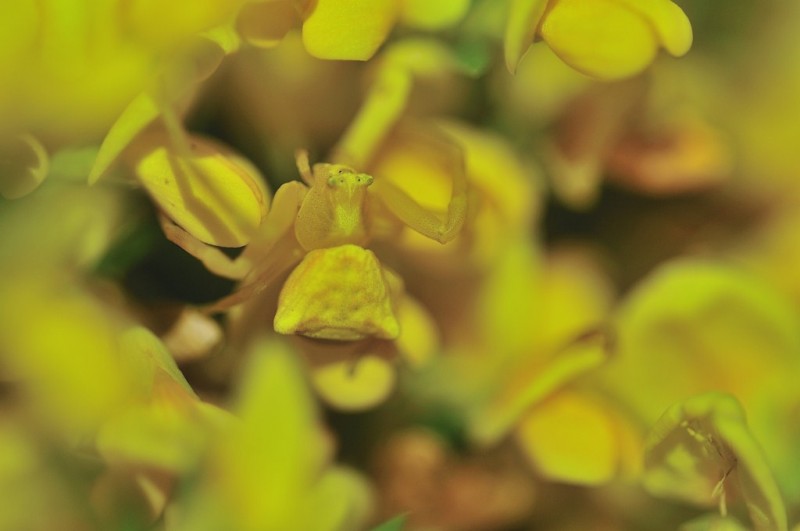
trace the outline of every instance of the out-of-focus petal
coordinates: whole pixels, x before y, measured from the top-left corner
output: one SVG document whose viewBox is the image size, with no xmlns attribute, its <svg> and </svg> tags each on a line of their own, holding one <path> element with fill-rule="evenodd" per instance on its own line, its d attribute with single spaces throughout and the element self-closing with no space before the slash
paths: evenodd
<svg viewBox="0 0 800 531">
<path fill-rule="evenodd" d="M 483 444 L 491 444 L 497 441 L 510 430 L 528 408 L 534 406 L 571 382 L 578 377 L 602 365 L 609 359 L 608 338 L 598 335 L 578 339 L 547 361 L 532 359 L 529 367 L 522 367 L 510 375 L 510 381 L 505 382 L 495 397 L 474 412 L 469 425 L 473 438 Z"/>
<path fill-rule="evenodd" d="M 334 158 L 338 161 L 357 167 L 365 167 L 375 154 L 377 148 L 397 122 L 405 109 L 413 83 L 411 75 L 402 68 L 381 68 L 373 81 L 370 91 L 356 116 L 340 139 L 335 149 Z"/>
<path fill-rule="evenodd" d="M 163 342 L 176 361 L 184 361 L 193 360 L 204 357 L 222 342 L 223 334 L 220 324 L 211 317 L 195 309 L 187 307 L 181 311 L 175 322 L 162 337 Z"/>
<path fill-rule="evenodd" d="M 165 375 L 190 396 L 194 396 L 194 392 L 177 366 L 172 356 L 161 341 L 151 332 L 143 327 L 137 326 L 129 329 L 122 333 L 119 340 L 121 361 L 129 370 L 129 374 L 136 375 L 136 379 L 144 386 L 142 396 L 146 397 L 151 396 L 156 379 L 162 377 L 156 374 L 160 372 Z"/>
<path fill-rule="evenodd" d="M 263 341 L 258 343 L 250 358 L 234 412 L 241 418 L 242 424 L 225 435 L 217 455 L 219 471 L 224 471 L 221 477 L 211 479 L 222 490 L 223 498 L 232 510 L 228 517 L 239 523 L 241 529 L 293 529 L 303 495 L 312 483 L 326 455 L 323 450 L 322 435 L 317 424 L 316 409 L 300 368 L 290 350 L 282 343 L 275 341 Z"/>
<path fill-rule="evenodd" d="M 372 57 L 388 35 L 398 16 L 398 0 L 317 0 L 313 5 L 312 11 L 306 16 L 302 31 L 304 45 L 310 54 L 321 59 L 348 60 L 366 60 Z"/>
<path fill-rule="evenodd" d="M 132 140 L 148 125 L 156 119 L 160 111 L 158 104 L 149 93 L 143 92 L 136 97 L 125 109 L 122 114 L 116 121 L 104 139 L 88 178 L 89 184 L 94 184 L 105 174 Z"/>
<path fill-rule="evenodd" d="M 209 244 L 230 247 L 238 247 L 246 244 L 261 222 L 266 213 L 266 199 L 261 177 L 256 168 L 223 146 L 211 140 L 194 137 L 190 139 L 191 152 L 188 157 L 176 152 L 165 133 L 155 132 L 138 139 L 129 152 L 130 159 L 135 166 L 135 174 L 153 199 L 166 214 L 195 238 Z"/>
<path fill-rule="evenodd" d="M 395 344 L 403 359 L 411 368 L 419 368 L 427 365 L 438 352 L 440 347 L 440 336 L 433 317 L 420 303 L 408 296 L 403 296 L 399 302 L 397 310 L 397 316 L 400 326 L 401 332 Z"/>
<path fill-rule="evenodd" d="M 456 24 L 463 18 L 470 6 L 470 0 L 440 0 L 433 2 L 426 0 L 402 0 L 400 15 L 402 21 L 407 25 L 426 30 L 439 30 L 447 28 Z"/>
<path fill-rule="evenodd" d="M 16 199 L 24 196 L 35 190 L 44 180 L 48 174 L 50 165 L 48 154 L 43 145 L 33 136 L 28 133 L 11 140 L 8 144 L 0 146 L 0 194 L 7 199 Z"/>
<path fill-rule="evenodd" d="M 542 17 L 548 4 L 548 0 L 511 0 L 504 40 L 504 50 L 506 66 L 510 72 L 514 73 L 520 61 L 532 42 Z"/>
<path fill-rule="evenodd" d="M 679 6 L 670 0 L 615 0 L 615 1 L 633 11 L 641 14 L 654 27 L 662 45 L 672 55 L 678 57 L 687 53 L 691 47 L 693 39 L 691 23 Z"/>
<path fill-rule="evenodd" d="M 703 505 L 719 504 L 722 514 L 726 514 L 727 488 L 734 486 L 740 490 L 755 528 L 760 531 L 774 530 L 783 531 L 787 529 L 786 511 L 779 491 L 761 448 L 749 431 L 741 405 L 732 395 L 713 392 L 695 396 L 668 409 L 652 428 L 646 443 L 644 486 L 654 495 L 680 499 Z"/>
<path fill-rule="evenodd" d="M 559 0 L 554 2 L 542 21 L 540 32 L 542 37 L 558 56 L 574 68 L 588 75 L 605 80 L 627 77 L 640 71 L 652 62 L 658 50 L 659 42 L 650 23 L 638 13 L 621 6 L 616 0 Z"/>
<path fill-rule="evenodd" d="M 736 519 L 731 516 L 721 516 L 717 514 L 702 515 L 680 526 L 679 531 L 747 531 L 749 530 Z"/>
<path fill-rule="evenodd" d="M 236 27 L 240 35 L 248 44 L 263 48 L 269 48 L 277 45 L 291 29 L 299 24 L 301 20 L 293 0 L 281 0 L 255 3 L 250 3 L 244 6 L 237 17 Z"/>
<path fill-rule="evenodd" d="M 651 419 L 685 394 L 708 390 L 712 374 L 714 388 L 733 393 L 750 408 L 769 402 L 780 402 L 781 385 L 776 385 L 769 398 L 764 396 L 765 386 L 774 384 L 799 366 L 795 355 L 800 349 L 800 334 L 797 327 L 797 316 L 788 302 L 758 279 L 732 267 L 708 261 L 684 259 L 666 263 L 641 282 L 622 304 L 618 313 L 619 350 L 613 373 L 620 390 L 630 398 L 630 403 Z M 679 380 L 662 378 L 665 373 L 682 375 Z"/>
<path fill-rule="evenodd" d="M 605 410 L 588 398 L 572 393 L 558 393 L 535 406 L 522 417 L 515 432 L 520 446 L 537 471 L 547 478 L 553 480 L 584 485 L 597 485 L 605 483 L 616 475 L 618 464 L 617 437 L 614 424 Z"/>
<path fill-rule="evenodd" d="M 122 320 L 78 288 L 65 289 L 63 276 L 36 268 L 23 272 L 18 272 L 0 287 L 0 363 L 3 369 L 19 381 L 36 416 L 70 437 L 85 437 L 116 412 L 131 397 L 133 390 L 129 376 L 124 370 L 118 355 L 117 336 L 121 329 Z"/>
<path fill-rule="evenodd" d="M 385 400 L 394 389 L 396 381 L 396 369 L 391 362 L 379 356 L 368 355 L 352 360 L 345 360 L 324 364 L 312 370 L 312 381 L 315 389 L 323 398 L 325 402 L 338 409 L 346 411 L 358 411 L 370 408 Z"/>
<path fill-rule="evenodd" d="M 413 86 L 418 80 L 440 80 L 465 69 L 450 50 L 432 39 L 410 38 L 392 44 L 381 55 L 376 72 L 371 80 L 368 96 L 334 149 L 334 160 L 363 169 L 369 165 L 381 145 L 401 118 L 407 107 Z"/>
<path fill-rule="evenodd" d="M 190 0 L 176 0 L 166 3 L 160 0 L 130 0 L 122 3 L 119 15 L 123 18 L 126 28 L 137 38 L 153 46 L 160 48 L 165 47 L 179 46 L 196 34 L 227 22 L 241 5 L 243 0 L 213 0 L 198 4 Z"/>
<path fill-rule="evenodd" d="M 297 528 L 312 531 L 346 531 L 359 528 L 373 510 L 374 503 L 373 496 L 368 484 L 362 476 L 347 468 L 338 466 L 328 469 L 310 491 L 309 510 L 305 512 L 305 521 L 297 524 Z"/>
</svg>

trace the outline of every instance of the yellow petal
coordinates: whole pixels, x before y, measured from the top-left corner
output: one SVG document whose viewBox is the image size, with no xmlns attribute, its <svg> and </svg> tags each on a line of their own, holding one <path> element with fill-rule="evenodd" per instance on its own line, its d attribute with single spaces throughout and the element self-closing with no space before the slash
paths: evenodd
<svg viewBox="0 0 800 531">
<path fill-rule="evenodd" d="M 708 390 L 711 374 L 715 389 L 732 392 L 750 407 L 764 402 L 779 403 L 783 402 L 782 388 L 792 386 L 789 374 L 800 369 L 795 353 L 800 349 L 800 336 L 793 307 L 777 293 L 758 279 L 728 266 L 700 260 L 683 259 L 664 264 L 638 285 L 621 306 L 618 316 L 619 350 L 613 373 L 618 389 L 627 395 L 629 402 L 647 418 L 652 419 L 682 396 Z M 663 374 L 682 374 L 679 381 L 661 378 Z M 765 397 L 764 390 L 774 386 Z"/>
<path fill-rule="evenodd" d="M 244 6 L 237 17 L 236 28 L 243 39 L 251 45 L 263 48 L 275 47 L 292 28 L 299 24 L 300 18 L 293 0 L 284 0 L 255 3 L 250 3 Z"/>
<path fill-rule="evenodd" d="M 230 504 L 226 512 L 238 525 L 226 528 L 245 529 L 294 529 L 303 496 L 317 475 L 327 452 L 318 425 L 315 405 L 293 352 L 279 341 L 260 341 L 251 353 L 234 411 L 243 423 L 222 434 L 223 439 L 218 450 L 216 474 L 209 478 L 215 488 L 220 489 L 220 499 Z"/>
<path fill-rule="evenodd" d="M 24 134 L 13 139 L 5 145 L 0 146 L 0 195 L 7 199 L 14 199 L 22 197 L 34 191 L 45 179 L 49 170 L 49 157 L 43 145 L 32 135 Z"/>
<path fill-rule="evenodd" d="M 219 323 L 211 317 L 191 307 L 187 307 L 182 310 L 172 326 L 162 337 L 165 345 L 176 361 L 185 361 L 196 360 L 204 357 L 221 344 L 223 339 L 223 332 Z"/>
<path fill-rule="evenodd" d="M 115 413 L 130 397 L 132 388 L 130 379 L 119 359 L 117 340 L 121 328 L 120 318 L 79 289 L 76 280 L 66 289 L 62 275 L 32 269 L 13 276 L 0 286 L 0 353 L 4 369 L 18 379 L 30 398 L 28 405 L 51 426 L 63 430 L 68 437 L 78 436 L 85 437 Z"/>
<path fill-rule="evenodd" d="M 176 0 L 166 3 L 160 0 L 131 0 L 121 4 L 119 16 L 123 17 L 126 30 L 133 33 L 135 37 L 155 47 L 179 46 L 196 34 L 225 23 L 231 17 L 242 2 L 241 0 L 213 0 L 198 4 L 190 0 Z"/>
<path fill-rule="evenodd" d="M 379 356 L 368 355 L 352 360 L 338 361 L 322 365 L 314 369 L 312 375 L 312 381 L 315 389 L 327 403 L 338 409 L 346 411 L 359 411 L 370 408 L 384 401 L 394 389 L 396 381 L 396 369 L 391 363 Z"/>
<path fill-rule="evenodd" d="M 353 470 L 343 467 L 331 467 L 322 476 L 311 490 L 304 518 L 300 518 L 302 524 L 298 523 L 297 528 L 312 531 L 325 531 L 361 529 L 366 519 L 373 512 L 375 504 L 370 486 L 364 478 Z"/>
<path fill-rule="evenodd" d="M 744 526 L 737 520 L 730 516 L 721 516 L 717 514 L 709 514 L 694 519 L 682 525 L 678 531 L 746 531 L 749 529 Z"/>
<path fill-rule="evenodd" d="M 88 180 L 89 184 L 94 184 L 103 176 L 117 159 L 123 151 L 140 132 L 158 117 L 160 111 L 157 103 L 151 95 L 145 92 L 140 94 L 128 105 L 107 134 L 99 150 L 96 161 L 89 174 Z"/>
<path fill-rule="evenodd" d="M 417 28 L 429 30 L 438 30 L 447 28 L 456 24 L 463 18 L 470 6 L 470 0 L 440 0 L 433 2 L 429 0 L 402 0 L 400 16 L 404 23 Z"/>
<path fill-rule="evenodd" d="M 378 148 L 395 125 L 405 110 L 414 80 L 410 73 L 403 69 L 392 66 L 383 66 L 373 81 L 369 92 L 358 113 L 340 139 L 335 149 L 335 157 L 337 161 L 357 167 L 365 167 L 373 158 Z"/>
<path fill-rule="evenodd" d="M 175 154 L 165 134 L 158 132 L 141 137 L 132 147 L 130 157 L 135 165 L 135 172 L 139 180 L 161 209 L 172 219 L 198 240 L 214 245 L 229 247 L 238 247 L 246 244 L 266 213 L 265 194 L 262 188 L 262 179 L 255 168 L 240 157 L 217 143 L 207 139 L 192 138 L 190 142 L 192 151 L 191 157 L 185 157 Z"/>
<path fill-rule="evenodd" d="M 144 327 L 138 326 L 126 330 L 120 337 L 120 347 L 122 362 L 129 370 L 129 374 L 134 375 L 145 392 L 143 396 L 148 397 L 151 392 L 159 371 L 166 375 L 189 395 L 194 396 L 194 392 L 191 388 L 169 352 L 161 341 L 154 334 Z"/>
<path fill-rule="evenodd" d="M 543 476 L 552 480 L 585 485 L 599 485 L 611 480 L 617 471 L 619 452 L 614 424 L 603 409 L 587 398 L 568 393 L 558 393 L 531 409 L 521 420 L 516 431 L 516 438 L 526 456 Z"/>
<path fill-rule="evenodd" d="M 395 343 L 404 360 L 413 368 L 421 368 L 428 364 L 439 351 L 441 344 L 438 330 L 433 316 L 418 302 L 409 296 L 401 297 L 397 310 L 397 315 L 401 329 L 401 333 Z"/>
<path fill-rule="evenodd" d="M 559 57 L 575 69 L 588 75 L 605 80 L 624 78 L 640 72 L 653 61 L 659 46 L 658 37 L 648 20 L 638 13 L 621 5 L 615 0 L 557 0 L 542 21 L 540 32 L 542 37 Z"/>
<path fill-rule="evenodd" d="M 664 48 L 672 55 L 678 57 L 687 53 L 691 46 L 693 38 L 691 23 L 678 5 L 668 0 L 614 0 L 630 9 L 644 16 L 655 29 Z"/>
<path fill-rule="evenodd" d="M 490 444 L 499 440 L 519 420 L 523 413 L 582 375 L 602 365 L 608 360 L 609 352 L 608 337 L 600 333 L 576 339 L 562 351 L 546 361 L 534 358 L 530 360 L 529 366 L 517 368 L 491 401 L 474 411 L 470 427 L 473 437 L 482 444 Z"/>
<path fill-rule="evenodd" d="M 277 312 L 274 321 L 275 331 L 284 334 L 298 334 L 316 338 L 350 340 L 373 336 L 385 339 L 395 339 L 399 333 L 399 326 L 394 310 L 392 287 L 375 255 L 370 251 L 354 245 L 345 245 L 332 248 L 314 250 L 308 253 L 300 264 L 292 271 L 280 294 Z"/>
<path fill-rule="evenodd" d="M 352 60 L 367 60 L 372 56 L 387 37 L 398 15 L 398 0 L 317 0 L 310 14 L 306 17 L 302 31 L 304 45 L 310 54 L 321 59 Z"/>
<path fill-rule="evenodd" d="M 123 463 L 135 466 L 145 465 L 172 472 L 187 472 L 196 466 L 211 432 L 205 428 L 201 418 L 190 408 L 183 408 L 170 403 L 161 401 L 151 404 L 134 406 L 113 417 L 101 428 L 96 441 L 97 450 L 103 458 L 111 462 Z"/>
<path fill-rule="evenodd" d="M 504 50 L 506 66 L 511 73 L 515 72 L 520 61 L 532 42 L 535 34 L 548 3 L 548 0 L 511 0 L 504 40 Z"/>
<path fill-rule="evenodd" d="M 787 527 L 786 511 L 780 493 L 760 447 L 749 431 L 741 405 L 732 395 L 713 392 L 695 396 L 668 409 L 652 428 L 646 443 L 644 486 L 654 495 L 680 499 L 703 505 L 719 504 L 722 514 L 726 514 L 727 490 L 734 487 L 741 491 L 755 529 L 785 531 Z"/>
</svg>

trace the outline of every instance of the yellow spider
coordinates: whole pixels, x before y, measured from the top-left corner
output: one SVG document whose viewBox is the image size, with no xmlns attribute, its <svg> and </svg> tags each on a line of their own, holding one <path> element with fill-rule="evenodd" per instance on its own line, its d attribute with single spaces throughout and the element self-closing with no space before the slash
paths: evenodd
<svg viewBox="0 0 800 531">
<path fill-rule="evenodd" d="M 400 332 L 395 313 L 396 296 L 402 289 L 402 283 L 396 275 L 381 265 L 373 253 L 365 247 L 371 239 L 396 237 L 404 225 L 442 244 L 450 241 L 459 233 L 467 215 L 467 186 L 462 153 L 457 153 L 451 196 L 446 212 L 439 214 L 428 211 L 390 181 L 373 177 L 342 164 L 318 163 L 311 168 L 306 151 L 298 151 L 295 156 L 302 182 L 295 181 L 284 184 L 276 192 L 270 209 L 248 246 L 238 258 L 232 260 L 217 248 L 202 243 L 162 215 L 162 228 L 169 239 L 200 260 L 210 271 L 221 276 L 242 281 L 237 291 L 209 307 L 209 312 L 218 312 L 243 302 L 262 291 L 290 268 L 296 265 L 282 289 L 274 322 L 275 330 L 285 334 L 297 334 L 315 338 L 341 340 L 356 340 L 368 337 L 394 340 Z"/>
</svg>

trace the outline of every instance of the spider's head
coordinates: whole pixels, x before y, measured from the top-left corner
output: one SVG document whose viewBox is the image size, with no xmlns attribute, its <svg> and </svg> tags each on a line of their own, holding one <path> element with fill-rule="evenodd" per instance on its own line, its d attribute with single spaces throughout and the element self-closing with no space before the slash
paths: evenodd
<svg viewBox="0 0 800 531">
<path fill-rule="evenodd" d="M 344 165 L 333 164 L 329 166 L 327 184 L 331 187 L 352 190 L 356 188 L 366 187 L 372 184 L 374 178 L 368 174 L 358 173 L 353 169 Z"/>
</svg>

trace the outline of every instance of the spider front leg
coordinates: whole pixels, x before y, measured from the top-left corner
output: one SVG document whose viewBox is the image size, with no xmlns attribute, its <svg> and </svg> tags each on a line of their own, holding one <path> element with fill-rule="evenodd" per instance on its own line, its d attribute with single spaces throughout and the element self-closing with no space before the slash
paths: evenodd
<svg viewBox="0 0 800 531">
<path fill-rule="evenodd" d="M 250 266 L 242 285 L 232 294 L 204 308 L 206 313 L 217 313 L 244 302 L 259 293 L 290 267 L 302 258 L 303 251 L 297 243 L 293 233 L 298 211 L 307 193 L 307 187 L 299 182 L 290 182 L 281 186 L 275 194 L 271 208 L 256 234 L 240 257 L 242 262 Z M 284 245 L 289 249 L 284 249 Z"/>
<path fill-rule="evenodd" d="M 390 181 L 383 179 L 375 179 L 372 191 L 392 214 L 407 226 L 425 236 L 444 244 L 454 239 L 460 232 L 467 217 L 468 209 L 468 189 L 463 151 L 457 146 L 446 140 L 444 148 L 448 151 L 448 158 L 452 161 L 454 169 L 451 195 L 444 218 L 424 208 L 405 192 Z M 436 141 L 443 142 L 437 136 Z"/>
<path fill-rule="evenodd" d="M 241 256 L 235 259 L 230 258 L 218 248 L 200 241 L 175 223 L 163 213 L 159 213 L 158 219 L 164 234 L 168 240 L 180 247 L 185 251 L 196 258 L 211 272 L 219 276 L 235 280 L 242 280 L 250 272 L 251 264 Z"/>
</svg>

